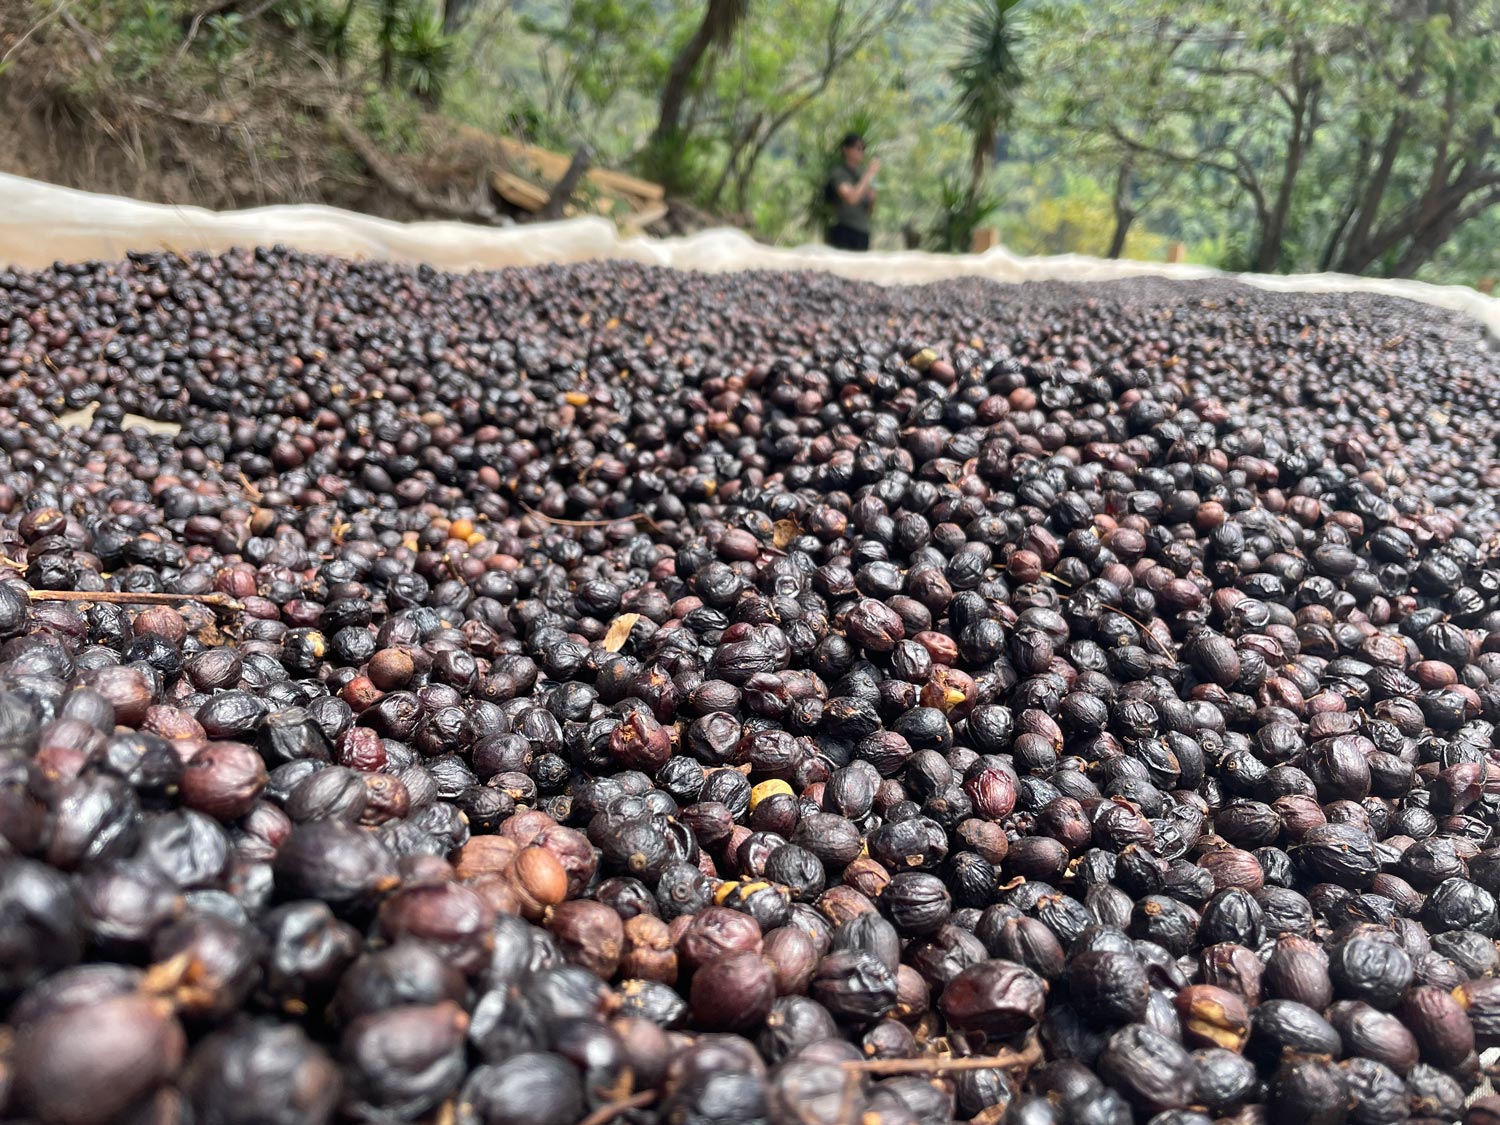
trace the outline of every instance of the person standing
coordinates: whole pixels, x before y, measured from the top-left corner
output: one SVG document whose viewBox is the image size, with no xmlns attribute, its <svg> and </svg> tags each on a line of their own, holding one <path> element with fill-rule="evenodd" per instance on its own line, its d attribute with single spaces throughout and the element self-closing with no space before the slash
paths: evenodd
<svg viewBox="0 0 1500 1125">
<path fill-rule="evenodd" d="M 834 209 L 833 220 L 827 232 L 827 242 L 833 247 L 846 250 L 864 251 L 869 250 L 872 212 L 876 196 L 873 184 L 880 165 L 878 158 L 865 162 L 866 146 L 860 134 L 850 133 L 842 141 L 842 160 L 831 173 L 825 194 Z"/>
</svg>

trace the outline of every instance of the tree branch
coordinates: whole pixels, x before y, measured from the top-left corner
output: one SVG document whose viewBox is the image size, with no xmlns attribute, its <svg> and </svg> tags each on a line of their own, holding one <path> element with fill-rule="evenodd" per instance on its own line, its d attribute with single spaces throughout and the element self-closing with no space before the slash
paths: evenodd
<svg viewBox="0 0 1500 1125">
<path fill-rule="evenodd" d="M 1408 238 L 1418 238 L 1444 220 L 1444 216 L 1462 208 L 1464 201 L 1477 192 L 1500 186 L 1500 169 L 1481 174 L 1465 161 L 1457 175 L 1438 191 L 1412 201 L 1361 246 L 1349 250 L 1339 265 L 1344 272 L 1359 273 Z"/>
<path fill-rule="evenodd" d="M 1113 123 L 1106 125 L 1106 129 L 1121 145 L 1138 154 L 1153 156 L 1159 159 L 1184 166 L 1199 166 L 1215 170 L 1239 180 L 1241 172 L 1235 165 L 1209 158 L 1206 152 L 1191 154 L 1179 153 L 1148 144 L 1137 138 L 1131 137 Z"/>
<path fill-rule="evenodd" d="M 60 19 L 75 35 L 80 41 L 93 64 L 98 65 L 104 61 L 104 56 L 98 42 L 78 20 L 69 12 L 60 9 Z"/>
<path fill-rule="evenodd" d="M 579 183 L 592 165 L 593 157 L 591 149 L 586 145 L 580 145 L 575 150 L 568 166 L 563 175 L 554 186 L 545 204 L 535 215 L 536 221 L 548 221 L 562 217 L 565 208 L 570 201 Z"/>
<path fill-rule="evenodd" d="M 737 207 L 743 212 L 749 183 L 760 158 L 771 141 L 798 113 L 827 90 L 835 74 L 861 50 L 900 18 L 907 11 L 908 0 L 897 0 L 869 9 L 863 22 L 840 45 L 839 36 L 847 11 L 847 0 L 839 0 L 829 21 L 824 39 L 824 57 L 821 67 L 816 73 L 783 85 L 775 97 L 776 101 L 786 100 L 786 105 L 772 114 L 758 113 L 747 132 L 736 138 L 724 170 L 710 197 L 717 201 L 731 174 L 735 179 Z M 738 157 L 748 150 L 748 158 L 741 164 Z"/>
<path fill-rule="evenodd" d="M 1356 219 L 1348 237 L 1346 256 L 1359 253 L 1364 249 L 1390 182 L 1397 158 L 1410 124 L 1410 113 L 1404 108 L 1392 116 L 1374 173 L 1367 185 L 1356 211 Z"/>
<path fill-rule="evenodd" d="M 0 57 L 0 66 L 5 63 L 28 41 L 54 18 L 65 16 L 67 8 L 74 0 L 60 0 L 59 4 L 45 13 L 14 42 Z"/>
<path fill-rule="evenodd" d="M 1177 65 L 1188 72 L 1207 77 L 1241 77 L 1253 79 L 1270 88 L 1290 111 L 1295 112 L 1294 100 L 1284 87 L 1271 76 L 1247 66 L 1206 66 L 1180 61 Z"/>
<path fill-rule="evenodd" d="M 492 225 L 499 219 L 498 213 L 489 200 L 478 195 L 468 203 L 456 203 L 434 195 L 408 176 L 338 108 L 329 108 L 326 113 L 336 130 L 382 184 L 420 211 L 446 218 Z"/>
</svg>

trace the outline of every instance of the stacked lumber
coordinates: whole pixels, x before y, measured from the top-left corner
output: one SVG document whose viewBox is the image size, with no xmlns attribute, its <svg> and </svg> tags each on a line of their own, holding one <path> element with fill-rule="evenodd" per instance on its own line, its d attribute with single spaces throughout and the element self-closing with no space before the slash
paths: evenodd
<svg viewBox="0 0 1500 1125">
<path fill-rule="evenodd" d="M 542 211 L 571 163 L 571 156 L 507 137 L 488 134 L 464 126 L 465 138 L 481 145 L 496 158 L 488 171 L 489 184 L 498 197 L 512 207 L 529 215 Z M 665 188 L 659 184 L 607 168 L 591 167 L 563 211 L 564 215 L 596 214 L 611 218 L 627 233 L 638 233 L 666 217 L 668 210 Z"/>
</svg>

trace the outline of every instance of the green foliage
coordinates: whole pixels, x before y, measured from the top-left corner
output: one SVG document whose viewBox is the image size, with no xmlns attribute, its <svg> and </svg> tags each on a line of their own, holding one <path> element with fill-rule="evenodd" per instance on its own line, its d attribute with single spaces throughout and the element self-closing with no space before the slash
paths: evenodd
<svg viewBox="0 0 1500 1125">
<path fill-rule="evenodd" d="M 919 234 L 926 243 L 965 250 L 977 226 L 997 226 L 1008 246 L 1022 253 L 1105 253 L 1118 217 L 1128 221 L 1125 255 L 1161 259 L 1170 240 L 1185 242 L 1191 259 L 1235 269 L 1338 270 L 1472 281 L 1500 269 L 1500 0 L 1067 0 L 968 0 L 956 7 L 925 0 L 802 0 L 792 5 L 729 0 L 471 0 L 445 36 L 442 0 L 281 0 L 269 9 L 242 4 L 202 18 L 189 51 L 181 48 L 203 0 L 75 0 L 69 10 L 106 49 L 106 65 L 82 71 L 70 85 L 102 94 L 121 81 L 221 82 L 234 58 L 289 32 L 346 79 L 371 134 L 397 150 L 421 145 L 423 109 L 563 151 L 588 142 L 604 165 L 637 169 L 703 207 L 749 224 L 760 237 L 789 243 L 820 236 L 828 218 L 822 190 L 842 132 L 863 130 L 880 161 L 874 243 L 889 247 Z M 696 39 L 701 49 L 681 86 L 674 131 L 655 138 L 669 77 Z M 35 0 L 40 15 L 56 0 Z"/>
<path fill-rule="evenodd" d="M 959 38 L 959 55 L 948 70 L 956 98 L 955 111 L 959 120 L 973 135 L 973 172 L 970 191 L 977 190 L 978 181 L 995 146 L 999 132 L 1011 121 L 1015 95 L 1022 83 L 1022 74 L 1017 55 L 1017 29 L 1010 15 L 1021 0 L 973 0 L 963 14 Z"/>
<path fill-rule="evenodd" d="M 281 0 L 274 10 L 288 28 L 301 35 L 313 51 L 336 62 L 347 60 L 351 45 L 351 28 L 354 5 L 347 0 Z"/>
<path fill-rule="evenodd" d="M 982 191 L 974 191 L 971 184 L 956 176 L 944 176 L 939 188 L 938 215 L 930 233 L 931 247 L 941 252 L 966 253 L 970 250 L 975 232 L 1000 210 L 1003 202 L 999 196 Z"/>
<path fill-rule="evenodd" d="M 375 40 L 380 62 L 381 83 L 388 88 L 396 85 L 433 108 L 440 103 L 454 57 L 454 42 L 444 33 L 441 16 L 423 0 L 380 0 Z"/>
<path fill-rule="evenodd" d="M 398 25 L 393 45 L 396 77 L 401 86 L 428 104 L 435 105 L 440 102 L 454 57 L 454 45 L 443 29 L 442 19 L 436 11 L 422 4 L 408 8 Z"/>
<path fill-rule="evenodd" d="M 1036 49 L 1029 64 L 1055 77 L 1027 106 L 1026 128 L 1053 132 L 1064 151 L 1101 172 L 1134 155 L 1149 213 L 1160 223 L 1193 207 L 1200 230 L 1192 241 L 1218 246 L 1222 263 L 1260 270 L 1317 269 L 1410 274 L 1500 199 L 1484 185 L 1500 175 L 1500 147 L 1493 122 L 1500 86 L 1496 62 L 1500 7 L 1495 0 L 1447 0 L 1442 4 L 1392 4 L 1381 0 L 1182 0 L 1167 11 L 1141 0 L 1058 1 L 1039 9 Z"/>
<path fill-rule="evenodd" d="M 1079 254 L 1100 257 L 1106 253 L 1115 223 L 1110 190 L 1094 175 L 1064 167 L 1061 171 L 1036 176 L 1013 193 L 1009 215 L 999 224 L 1003 243 L 1014 252 L 1025 255 Z M 1122 257 L 1162 260 L 1169 240 L 1146 229 L 1132 225 L 1124 246 Z"/>
<path fill-rule="evenodd" d="M 118 73 L 131 80 L 138 80 L 158 69 L 182 42 L 182 32 L 175 6 L 167 0 L 139 0 L 129 15 L 119 23 L 117 33 L 107 40 L 107 52 Z"/>
<path fill-rule="evenodd" d="M 523 11 L 518 18 L 518 29 L 540 41 L 541 83 L 545 112 L 568 132 L 584 132 L 627 88 L 652 89 L 663 76 L 659 38 L 662 23 L 659 6 L 651 0 L 572 0 L 562 12 L 555 15 L 549 7 L 537 13 Z"/>
<path fill-rule="evenodd" d="M 410 99 L 402 97 L 399 93 L 373 89 L 364 100 L 359 125 L 365 133 L 384 147 L 394 151 L 416 151 L 421 149 L 424 126 L 420 116 Z"/>
<path fill-rule="evenodd" d="M 659 138 L 653 138 L 642 151 L 639 162 L 642 174 L 666 187 L 669 192 L 691 198 L 700 195 L 715 175 L 713 146 L 711 140 L 678 131 Z"/>
<path fill-rule="evenodd" d="M 212 14 L 204 23 L 204 49 L 207 56 L 215 67 L 222 67 L 233 57 L 249 45 L 249 36 L 243 15 L 234 12 Z"/>
</svg>

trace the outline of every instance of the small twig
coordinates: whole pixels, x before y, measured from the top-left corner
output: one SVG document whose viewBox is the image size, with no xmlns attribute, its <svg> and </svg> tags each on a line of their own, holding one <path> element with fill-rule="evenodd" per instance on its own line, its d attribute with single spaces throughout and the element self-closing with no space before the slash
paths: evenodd
<svg viewBox="0 0 1500 1125">
<path fill-rule="evenodd" d="M 534 217 L 535 221 L 546 221 L 561 218 L 579 183 L 592 165 L 593 155 L 591 149 L 586 145 L 580 145 L 573 153 L 572 158 L 563 175 L 555 184 L 547 200 Z"/>
<path fill-rule="evenodd" d="M 59 6 L 50 10 L 17 39 L 5 53 L 0 56 L 0 66 L 5 63 L 36 33 L 44 27 L 53 19 L 61 16 L 74 0 L 63 0 Z"/>
<path fill-rule="evenodd" d="M 194 17 L 182 42 L 174 53 L 171 62 L 171 67 L 175 68 L 181 61 L 183 57 L 195 39 L 204 21 L 208 16 L 224 9 L 229 5 L 221 4 L 216 4 L 200 11 Z"/>
<path fill-rule="evenodd" d="M 527 513 L 551 525 L 581 528 L 604 527 L 643 519 L 654 530 L 660 533 L 661 529 L 650 516 L 643 512 L 630 515 L 605 519 L 587 520 L 575 520 L 549 516 L 537 510 L 516 496 L 516 501 Z"/>
<path fill-rule="evenodd" d="M 837 1120 L 841 1122 L 853 1121 L 855 1100 L 858 1092 L 858 1072 L 852 1069 L 846 1069 L 841 1093 L 840 1108 Z"/>
<path fill-rule="evenodd" d="M 213 592 L 205 594 L 183 594 L 148 592 L 95 591 L 27 590 L 27 598 L 34 601 L 87 602 L 95 603 L 169 605 L 194 602 L 241 612 L 245 608 L 242 603 L 221 592 Z"/>
<path fill-rule="evenodd" d="M 77 37 L 94 65 L 100 65 L 104 60 L 104 55 L 95 39 L 71 13 L 61 10 L 60 15 L 61 20 Z"/>
<path fill-rule="evenodd" d="M 233 120 L 226 120 L 175 109 L 143 96 L 130 96 L 126 100 L 148 112 L 200 127 L 219 129 L 233 126 Z"/>
<path fill-rule="evenodd" d="M 1150 628 L 1147 624 L 1121 608 L 1116 606 L 1105 606 L 1106 610 L 1120 615 L 1134 624 L 1139 628 L 1146 639 L 1154 644 L 1160 654 L 1169 658 L 1175 658 L 1173 653 Z M 1042 571 L 1042 577 L 1058 583 L 1066 588 L 1070 596 L 1075 588 L 1072 584 L 1049 571 Z"/>
<path fill-rule="evenodd" d="M 919 1073 L 940 1073 L 950 1071 L 1001 1069 L 1018 1064 L 1013 1060 L 1008 1060 L 1000 1056 L 951 1058 L 929 1057 L 876 1059 L 848 1061 L 840 1064 L 845 1070 L 887 1076 Z"/>
<path fill-rule="evenodd" d="M 1148 625 L 1119 607 L 1109 606 L 1106 610 L 1116 613 L 1130 621 L 1140 629 L 1144 637 L 1155 645 L 1160 655 L 1170 658 L 1175 658 L 1173 653 L 1159 637 L 1150 629 Z"/>
<path fill-rule="evenodd" d="M 629 1110 L 649 1106 L 657 1097 L 657 1092 L 653 1090 L 646 1090 L 607 1104 L 584 1118 L 578 1125 L 607 1125 Z"/>
<path fill-rule="evenodd" d="M 212 16 L 224 13 L 234 8 L 240 0 L 221 0 L 199 11 L 192 20 L 185 38 L 175 52 L 170 64 L 174 69 L 180 62 L 196 38 L 205 20 Z M 264 2 L 242 16 L 244 22 L 248 23 L 258 18 L 271 8 L 278 0 L 264 0 Z"/>
<path fill-rule="evenodd" d="M 896 1058 L 847 1061 L 839 1065 L 847 1071 L 883 1075 L 938 1073 L 949 1071 L 1004 1069 L 1033 1066 L 1043 1059 L 1040 1042 L 1034 1041 L 1020 1051 L 1005 1049 L 992 1056 L 957 1057 L 926 1056 L 914 1058 Z"/>
</svg>

